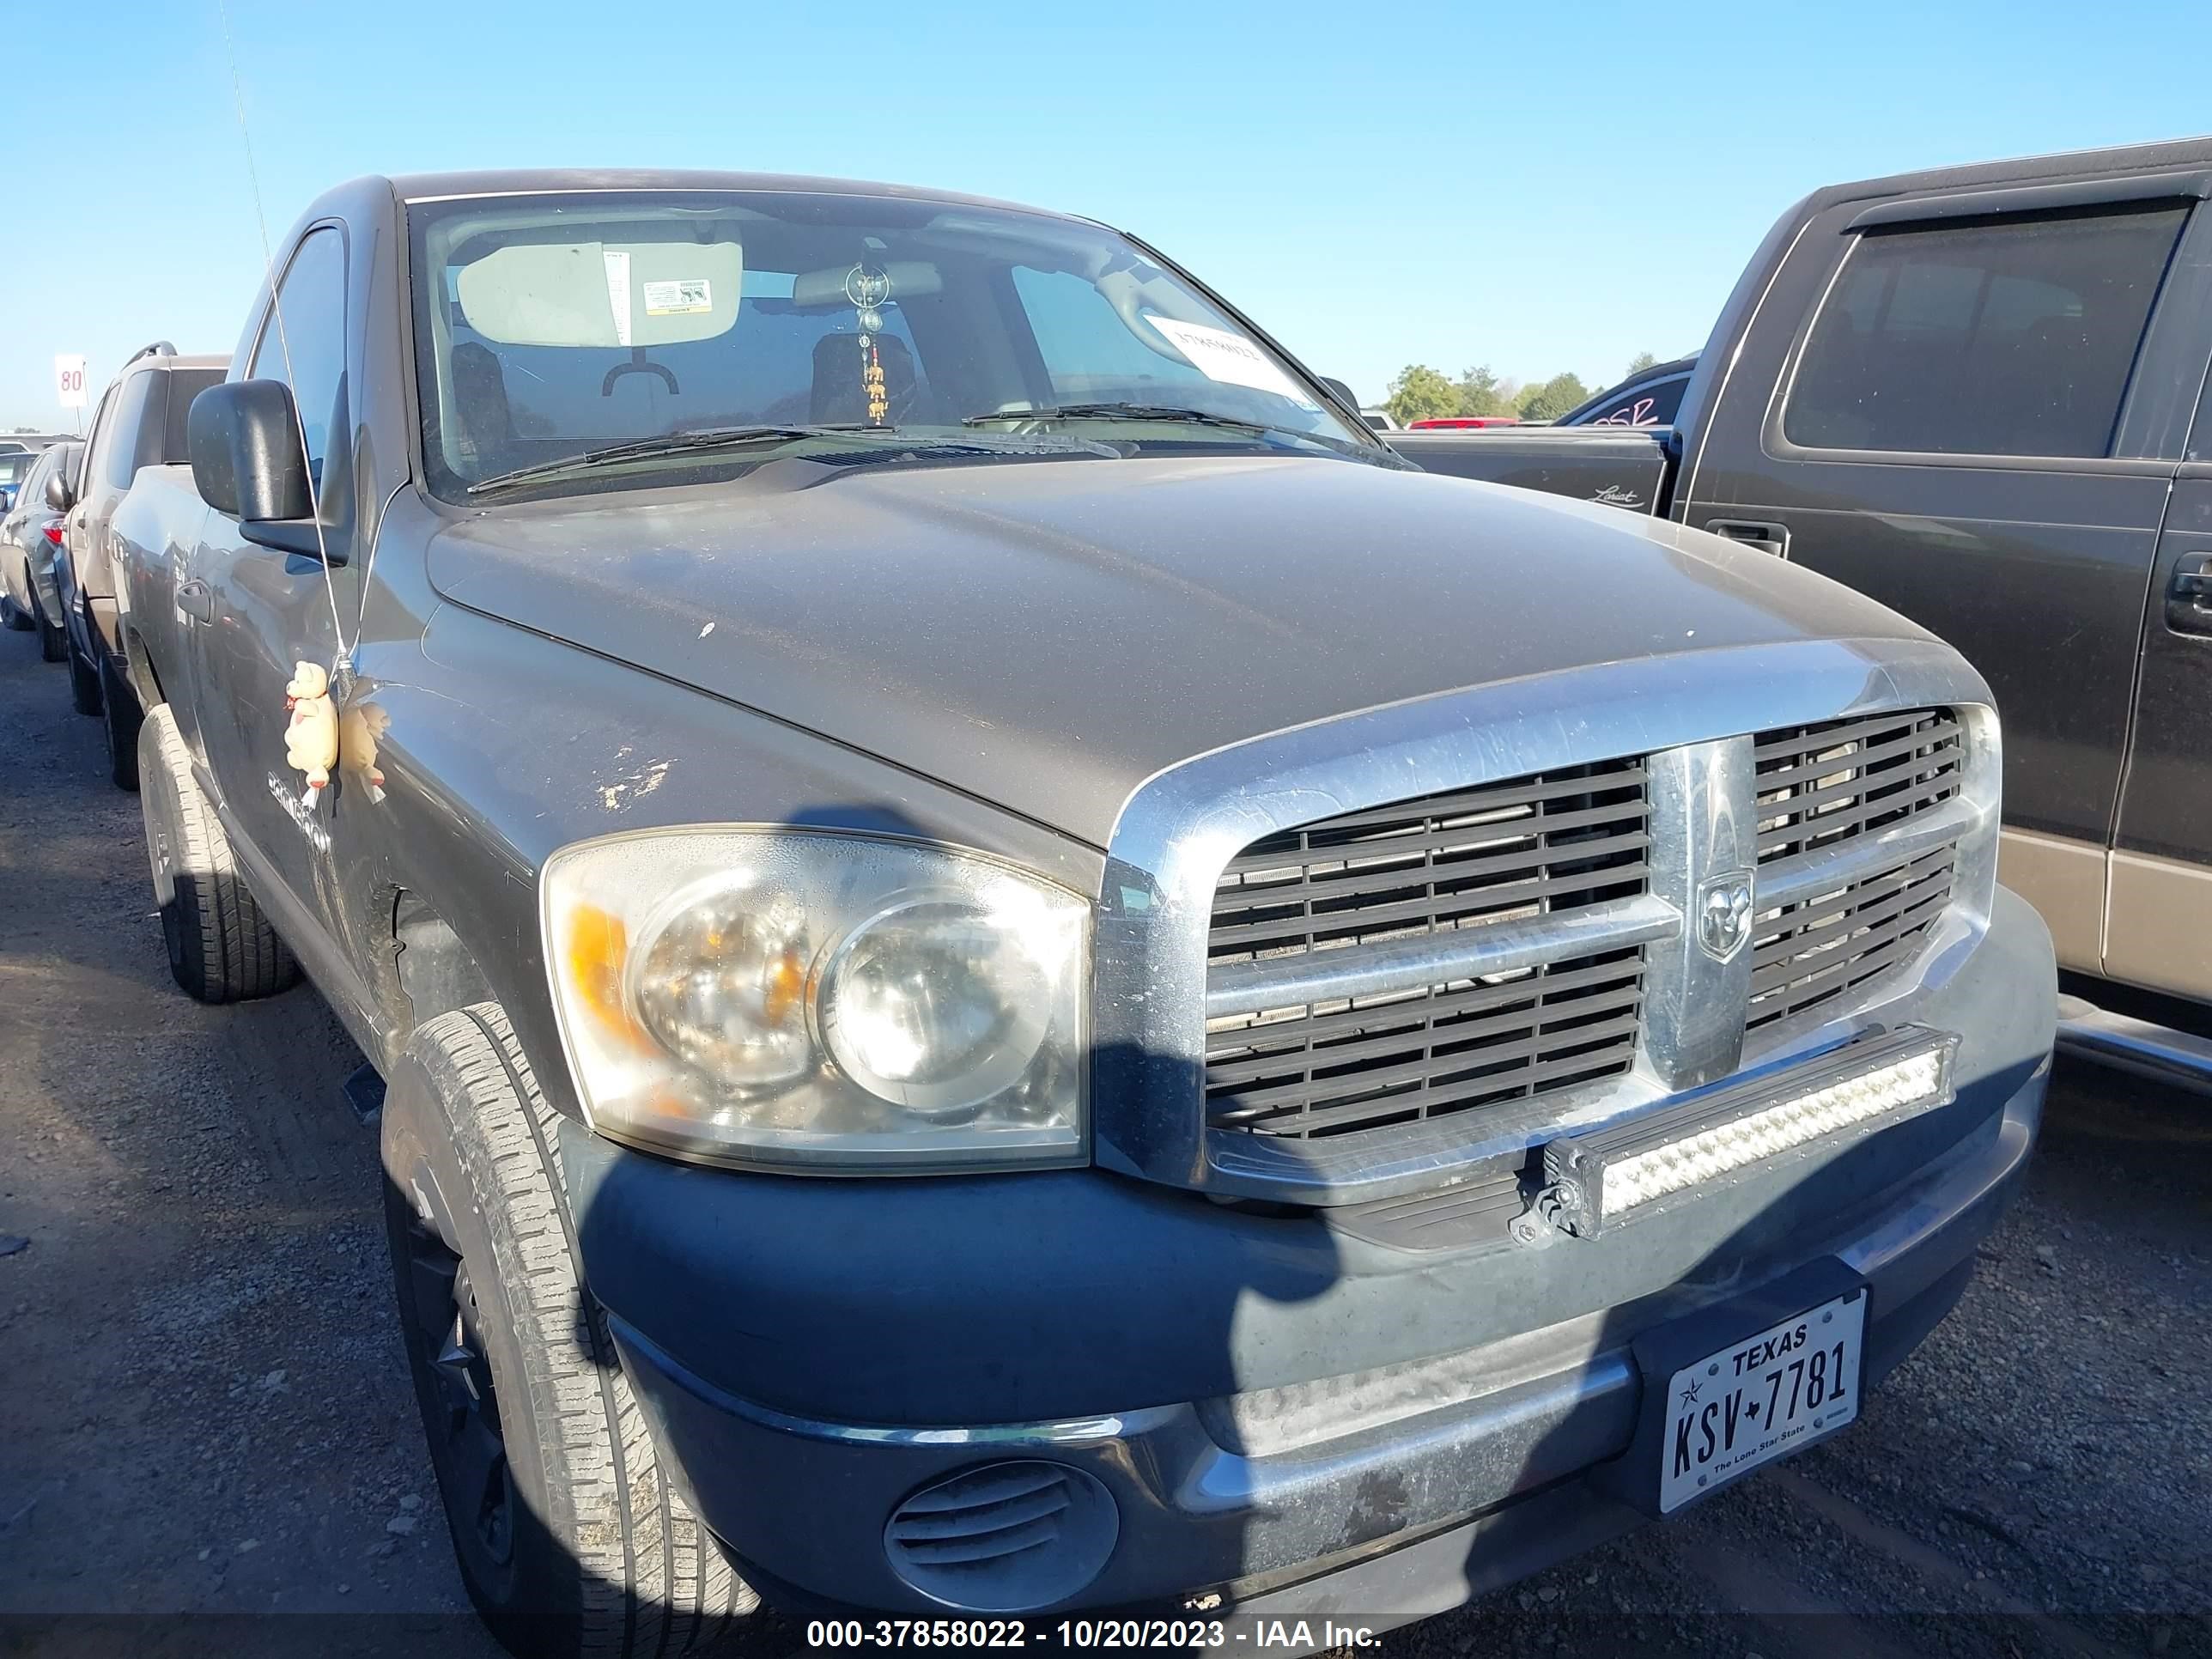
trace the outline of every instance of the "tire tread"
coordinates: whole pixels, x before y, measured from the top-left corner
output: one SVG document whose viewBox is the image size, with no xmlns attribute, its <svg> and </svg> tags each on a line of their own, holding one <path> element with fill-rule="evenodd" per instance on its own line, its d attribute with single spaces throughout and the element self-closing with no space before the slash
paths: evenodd
<svg viewBox="0 0 2212 1659">
<path fill-rule="evenodd" d="M 416 1032 L 416 1046 L 450 1103 L 465 1103 L 474 1131 L 456 1136 L 464 1169 L 490 1189 L 477 1195 L 520 1271 L 505 1291 L 516 1313 L 536 1326 L 516 1333 L 532 1374 L 529 1395 L 571 1510 L 565 1542 L 580 1568 L 581 1617 L 576 1652 L 591 1659 L 672 1659 L 714 1646 L 759 1598 L 732 1571 L 662 1470 L 648 1423 L 623 1370 L 602 1311 L 581 1282 L 574 1223 L 556 1141 L 560 1117 L 545 1100 L 502 1009 L 483 1002 L 434 1018 Z"/>
</svg>

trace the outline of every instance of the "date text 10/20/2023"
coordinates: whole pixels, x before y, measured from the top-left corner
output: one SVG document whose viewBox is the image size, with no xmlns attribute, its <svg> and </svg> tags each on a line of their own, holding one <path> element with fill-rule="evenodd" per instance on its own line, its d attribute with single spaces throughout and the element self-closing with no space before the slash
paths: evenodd
<svg viewBox="0 0 2212 1659">
<path fill-rule="evenodd" d="M 1253 1618 L 1240 1619 L 1073 1619 L 1033 1625 L 1023 1619 L 959 1619 L 817 1620 L 806 1625 L 806 1645 L 814 1650 L 888 1648 L 1232 1649 L 1293 1653 L 1380 1646 L 1380 1633 L 1373 1626 L 1324 1620 Z"/>
</svg>

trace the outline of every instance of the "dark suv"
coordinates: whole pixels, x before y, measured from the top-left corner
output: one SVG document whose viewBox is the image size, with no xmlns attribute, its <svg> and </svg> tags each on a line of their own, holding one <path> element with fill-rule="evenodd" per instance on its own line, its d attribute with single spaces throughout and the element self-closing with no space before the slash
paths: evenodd
<svg viewBox="0 0 2212 1659">
<path fill-rule="evenodd" d="M 143 708 L 117 658 L 117 592 L 110 549 L 112 515 L 141 467 L 186 460 L 185 416 L 198 392 L 223 380 L 228 361 L 216 356 L 179 356 L 172 344 L 161 341 L 136 353 L 104 393 L 94 418 L 82 466 L 74 479 L 58 479 L 52 504 L 63 512 L 64 543 L 54 568 L 66 632 L 73 702 L 79 713 L 104 715 L 114 781 L 125 789 L 137 788 L 137 735 Z"/>
</svg>

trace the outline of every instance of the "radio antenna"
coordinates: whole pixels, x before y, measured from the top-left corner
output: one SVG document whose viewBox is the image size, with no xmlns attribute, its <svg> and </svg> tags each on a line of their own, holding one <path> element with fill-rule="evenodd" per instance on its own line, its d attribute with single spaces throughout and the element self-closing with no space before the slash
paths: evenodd
<svg viewBox="0 0 2212 1659">
<path fill-rule="evenodd" d="M 226 52 L 234 98 L 234 108 L 241 138 L 255 217 L 261 242 L 272 319 L 275 323 L 288 386 L 296 388 L 270 240 L 254 155 L 227 0 L 216 0 Z M 320 515 L 320 482 L 315 476 L 302 422 L 299 419 L 295 392 L 295 427 L 299 434 L 303 471 L 310 483 L 312 518 L 314 526 L 324 588 L 330 607 L 339 659 L 349 662 L 353 648 L 348 643 L 331 575 L 325 532 Z"/>
</svg>

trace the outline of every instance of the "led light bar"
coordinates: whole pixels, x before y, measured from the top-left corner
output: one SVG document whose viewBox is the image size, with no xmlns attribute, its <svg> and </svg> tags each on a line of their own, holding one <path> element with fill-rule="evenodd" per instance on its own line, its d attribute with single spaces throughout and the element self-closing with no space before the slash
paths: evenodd
<svg viewBox="0 0 2212 1659">
<path fill-rule="evenodd" d="M 1785 1153 L 1826 1141 L 1855 1138 L 1948 1103 L 1955 1097 L 1951 1071 L 1956 1036 L 1914 1026 L 1850 1044 L 1807 1066 L 1739 1083 L 1612 1128 L 1553 1141 L 1545 1147 L 1543 1212 L 1565 1231 L 1584 1237 L 1671 1194 L 1689 1191 Z"/>
</svg>

